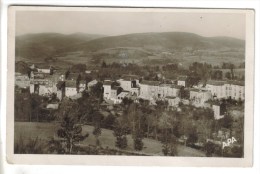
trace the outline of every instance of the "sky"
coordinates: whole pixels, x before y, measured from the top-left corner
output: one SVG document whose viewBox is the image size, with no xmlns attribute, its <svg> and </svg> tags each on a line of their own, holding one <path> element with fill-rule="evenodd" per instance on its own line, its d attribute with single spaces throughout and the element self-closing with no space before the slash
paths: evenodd
<svg viewBox="0 0 260 174">
<path fill-rule="evenodd" d="M 183 32 L 189 32 L 208 37 L 223 36 L 233 37 L 241 39 L 245 39 L 245 14 L 241 13 L 204 13 L 198 12 L 194 13 L 180 12 L 153 12 L 149 11 L 143 12 L 122 12 L 108 11 L 110 12 L 86 11 L 16 11 L 16 35 L 20 35 L 32 33 L 39 33 L 52 32 L 66 34 L 70 34 L 78 32 L 92 34 L 100 34 L 110 36 L 121 35 L 133 33 L 156 32 L 172 32 L 176 31 Z"/>
</svg>

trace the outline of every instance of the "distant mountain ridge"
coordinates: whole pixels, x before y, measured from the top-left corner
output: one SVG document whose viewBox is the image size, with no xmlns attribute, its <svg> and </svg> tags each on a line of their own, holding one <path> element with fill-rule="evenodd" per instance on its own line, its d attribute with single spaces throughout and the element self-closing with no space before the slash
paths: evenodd
<svg viewBox="0 0 260 174">
<path fill-rule="evenodd" d="M 72 46 L 89 41 L 95 39 L 105 36 L 101 35 L 89 34 L 80 33 L 76 33 L 67 35 L 58 33 L 40 33 L 38 34 L 29 34 L 18 36 L 16 36 L 15 44 L 16 48 L 15 50 L 16 52 L 16 57 L 25 57 L 31 59 L 36 59 L 47 58 L 54 55 L 61 49 L 65 49 Z"/>
<path fill-rule="evenodd" d="M 128 54 L 136 59 L 140 56 L 140 58 L 144 59 L 152 55 L 154 55 L 161 59 L 160 53 L 164 52 L 168 52 L 172 53 L 177 52 L 181 52 L 181 57 L 185 57 L 186 52 L 189 51 L 215 52 L 214 57 L 222 57 L 225 61 L 225 55 L 228 60 L 229 54 L 228 56 L 222 53 L 222 52 L 231 50 L 232 61 L 240 61 L 244 59 L 245 41 L 239 39 L 228 37 L 204 37 L 193 33 L 179 32 L 154 32 L 152 33 L 138 33 L 115 36 L 93 35 L 92 34 L 76 33 L 67 35 L 56 33 L 50 33 L 30 34 L 16 37 L 16 57 L 23 57 L 33 61 L 56 56 L 60 59 L 65 56 L 67 61 L 66 55 L 70 55 L 72 53 L 80 53 L 79 57 L 75 56 L 69 57 L 69 61 L 73 62 L 78 60 L 85 60 L 81 58 L 86 56 L 86 59 L 95 59 L 95 57 L 100 57 L 103 59 L 107 57 L 113 58 L 114 57 L 119 57 L 123 54 Z M 102 53 L 102 57 L 98 55 Z"/>
<path fill-rule="evenodd" d="M 194 49 L 214 49 L 223 47 L 236 48 L 243 48 L 245 43 L 243 40 L 227 37 L 203 37 L 192 33 L 178 32 L 164 32 L 162 33 L 141 33 L 124 35 L 107 37 L 100 38 L 81 44 L 76 47 L 72 47 L 71 50 L 79 50 L 88 52 L 91 51 L 97 51 L 103 49 L 121 47 L 138 47 L 151 48 L 156 47 L 163 48 L 163 50 L 178 49 L 182 49 L 186 47 L 191 47 Z"/>
</svg>

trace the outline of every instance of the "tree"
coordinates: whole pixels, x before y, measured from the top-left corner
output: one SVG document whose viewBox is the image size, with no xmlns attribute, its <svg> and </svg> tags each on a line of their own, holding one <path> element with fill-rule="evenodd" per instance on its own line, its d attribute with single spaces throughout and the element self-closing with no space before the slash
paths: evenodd
<svg viewBox="0 0 260 174">
<path fill-rule="evenodd" d="M 206 155 L 207 157 L 211 157 L 215 150 L 215 145 L 211 142 L 207 142 L 204 147 L 205 151 L 206 151 Z"/>
<path fill-rule="evenodd" d="M 143 130 L 145 118 L 143 116 L 141 111 L 138 107 L 136 103 L 131 103 L 127 109 L 127 117 L 130 124 L 131 122 L 131 129 L 132 137 L 134 141 L 134 149 L 137 150 L 142 150 L 143 146 L 143 141 L 142 143 L 143 135 Z"/>
<path fill-rule="evenodd" d="M 74 146 L 75 148 L 75 143 L 82 141 L 89 136 L 87 132 L 84 136 L 84 134 L 82 134 L 82 129 L 81 125 L 77 124 L 76 125 L 76 120 L 75 118 L 70 116 L 67 113 L 66 115 L 63 119 L 60 129 L 58 129 L 57 133 L 58 137 L 63 138 L 65 143 L 66 150 L 64 151 L 67 153 L 72 154 L 73 150 Z"/>
<path fill-rule="evenodd" d="M 228 113 L 226 114 L 225 115 L 222 119 L 219 119 L 219 123 L 221 127 L 228 129 L 231 129 L 233 121 L 233 120 L 232 116 Z"/>
<path fill-rule="evenodd" d="M 103 85 L 101 82 L 98 82 L 98 83 L 93 86 L 92 86 L 91 90 L 91 94 L 97 98 L 99 98 L 102 102 L 103 98 L 103 93 L 102 89 Z"/>
<path fill-rule="evenodd" d="M 231 80 L 231 73 L 230 72 L 226 72 L 225 75 L 226 78 L 230 80 Z"/>
<path fill-rule="evenodd" d="M 128 119 L 126 116 L 123 115 L 116 118 L 118 119 L 115 120 L 114 129 L 114 136 L 116 137 L 116 141 L 115 143 L 116 147 L 120 148 L 121 149 L 125 149 L 127 146 L 127 137 L 126 137 L 129 132 L 129 128 Z"/>
<path fill-rule="evenodd" d="M 180 95 L 179 93 L 180 97 L 180 98 L 185 99 L 189 99 L 190 97 L 190 92 L 188 90 L 184 89 L 184 88 L 183 86 L 180 90 Z"/>
<path fill-rule="evenodd" d="M 85 72 L 86 70 L 86 64 L 75 64 L 77 65 L 73 65 L 71 68 L 71 71 L 75 73 L 75 72 L 80 73 L 81 72 Z"/>
<path fill-rule="evenodd" d="M 65 74 L 65 78 L 66 80 L 69 76 L 70 75 L 70 71 L 68 69 Z"/>
<path fill-rule="evenodd" d="M 166 134 L 168 135 L 166 136 L 164 141 L 163 142 L 163 147 L 162 151 L 165 156 L 176 156 L 177 154 L 177 141 L 175 136 L 170 134 Z"/>
<path fill-rule="evenodd" d="M 127 128 L 123 126 L 118 123 L 115 126 L 114 131 L 114 135 L 116 138 L 115 146 L 121 149 L 125 149 L 127 146 L 127 136 L 126 138 L 127 132 Z"/>
<path fill-rule="evenodd" d="M 94 112 L 93 115 L 93 127 L 94 125 L 93 133 L 94 137 L 95 135 L 96 141 L 96 146 L 100 146 L 100 142 L 99 139 L 98 139 L 101 134 L 101 123 L 102 117 L 101 113 L 97 112 Z"/>
<path fill-rule="evenodd" d="M 106 62 L 103 60 L 101 67 L 104 68 L 108 67 L 107 66 Z"/>
<path fill-rule="evenodd" d="M 139 151 L 143 149 L 143 145 L 144 145 L 142 141 L 143 137 L 143 135 L 142 130 L 138 129 L 137 129 L 135 133 L 134 140 L 134 149 Z"/>
<path fill-rule="evenodd" d="M 213 71 L 211 75 L 211 78 L 217 80 L 222 80 L 223 76 L 223 74 L 221 70 L 215 70 L 217 71 Z"/>
</svg>

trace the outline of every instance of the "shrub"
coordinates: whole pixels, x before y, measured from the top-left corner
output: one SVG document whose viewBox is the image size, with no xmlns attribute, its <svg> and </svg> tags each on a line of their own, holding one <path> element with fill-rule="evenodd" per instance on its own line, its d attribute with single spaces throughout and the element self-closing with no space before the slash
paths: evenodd
<svg viewBox="0 0 260 174">
<path fill-rule="evenodd" d="M 15 143 L 14 148 L 14 153 L 17 154 L 41 154 L 45 153 L 45 147 L 43 142 L 37 137 L 35 139 L 31 138 L 27 141 L 29 142 L 25 142 L 24 138 L 21 136 L 20 136 L 18 141 Z"/>
</svg>

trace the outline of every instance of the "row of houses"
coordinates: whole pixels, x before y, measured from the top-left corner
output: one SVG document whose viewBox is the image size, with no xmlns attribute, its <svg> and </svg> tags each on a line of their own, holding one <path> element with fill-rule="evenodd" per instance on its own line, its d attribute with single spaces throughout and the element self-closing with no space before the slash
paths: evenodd
<svg viewBox="0 0 260 174">
<path fill-rule="evenodd" d="M 137 76 L 133 75 L 124 75 L 116 81 L 106 80 L 103 83 L 103 96 L 106 101 L 110 101 L 115 104 L 121 103 L 125 97 L 135 99 L 141 98 L 149 101 L 154 104 L 158 100 L 167 100 L 170 107 L 178 107 L 179 103 L 181 102 L 185 104 L 191 104 L 197 107 L 206 107 L 211 106 L 215 114 L 216 112 L 215 118 L 221 118 L 221 114 L 224 112 L 220 112 L 221 107 L 222 107 L 220 103 L 209 103 L 207 102 L 216 99 L 230 98 L 236 100 L 244 100 L 244 85 L 242 82 L 234 81 L 208 81 L 203 86 L 202 84 L 192 87 L 188 83 L 188 76 L 179 77 L 176 83 L 164 83 L 157 81 L 151 81 L 143 80 Z M 61 101 L 63 97 L 76 98 L 81 97 L 81 93 L 86 90 L 89 90 L 93 86 L 99 82 L 96 80 L 86 83 L 86 80 L 81 79 L 79 74 L 53 73 L 55 72 L 53 67 L 41 68 L 36 68 L 35 66 L 31 66 L 31 71 L 30 75 L 17 73 L 15 75 L 15 85 L 23 89 L 29 87 L 31 93 L 48 96 L 54 93 Z M 181 92 L 185 90 L 189 92 L 189 99 L 183 99 Z"/>
<path fill-rule="evenodd" d="M 54 73 L 53 71 L 53 67 L 40 68 L 38 69 L 33 65 L 29 68 L 31 68 L 31 72 L 28 76 L 28 74 L 15 73 L 15 85 L 19 87 L 20 88 L 28 88 L 30 89 L 30 93 L 34 93 L 43 96 L 49 96 L 53 94 L 56 94 L 58 99 L 62 100 L 63 97 L 76 98 L 77 98 L 81 97 L 81 93 L 86 90 L 90 89 L 91 87 L 97 83 L 97 80 L 93 80 L 87 83 L 86 84 L 86 80 L 82 80 L 79 78 L 81 74 L 75 73 L 76 74 L 70 73 L 70 74 L 66 76 L 65 74 L 61 73 Z"/>
<path fill-rule="evenodd" d="M 153 103 L 158 100 L 167 100 L 170 107 L 178 107 L 180 102 L 193 105 L 197 107 L 210 107 L 213 109 L 215 118 L 218 119 L 222 118 L 224 114 L 223 104 L 220 102 L 210 102 L 216 99 L 223 99 L 244 100 L 244 86 L 242 82 L 232 81 L 209 81 L 204 85 L 199 85 L 195 87 L 191 88 L 187 86 L 187 77 L 182 77 L 178 79 L 177 84 L 168 84 L 162 83 L 158 81 L 151 81 L 141 80 L 136 76 L 127 76 L 115 81 L 105 80 L 103 84 L 104 92 L 104 99 L 112 101 L 114 104 L 121 103 L 124 97 L 135 97 L 144 99 L 149 101 Z M 181 90 L 187 90 L 189 93 L 189 100 L 181 99 Z"/>
</svg>

